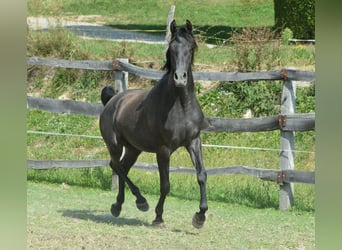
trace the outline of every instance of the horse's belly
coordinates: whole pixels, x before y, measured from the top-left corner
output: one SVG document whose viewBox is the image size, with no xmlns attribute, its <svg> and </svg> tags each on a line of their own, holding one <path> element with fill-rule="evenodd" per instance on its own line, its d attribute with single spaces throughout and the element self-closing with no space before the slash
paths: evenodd
<svg viewBox="0 0 342 250">
<path fill-rule="evenodd" d="M 122 133 L 123 137 L 123 144 L 127 146 L 133 146 L 141 151 L 150 152 L 158 152 L 160 148 L 166 146 L 172 151 L 173 151 L 182 146 L 188 145 L 194 139 L 198 137 L 200 130 L 196 127 L 183 128 L 173 129 L 160 129 L 162 130 L 156 128 L 151 130 L 146 128 L 145 130 L 137 128 L 135 129 L 126 127 L 124 132 Z"/>
</svg>

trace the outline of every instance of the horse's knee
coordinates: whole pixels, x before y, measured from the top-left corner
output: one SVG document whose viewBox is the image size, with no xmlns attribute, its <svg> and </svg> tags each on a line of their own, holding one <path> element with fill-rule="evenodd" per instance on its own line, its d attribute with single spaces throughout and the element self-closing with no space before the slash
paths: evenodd
<svg viewBox="0 0 342 250">
<path fill-rule="evenodd" d="M 207 179 L 207 175 L 206 171 L 203 171 L 197 174 L 197 180 L 200 185 L 203 184 L 205 184 Z"/>
<path fill-rule="evenodd" d="M 165 195 L 169 194 L 170 190 L 170 183 L 168 182 L 164 182 L 166 183 L 161 184 L 160 189 L 161 194 L 167 196 Z"/>
</svg>

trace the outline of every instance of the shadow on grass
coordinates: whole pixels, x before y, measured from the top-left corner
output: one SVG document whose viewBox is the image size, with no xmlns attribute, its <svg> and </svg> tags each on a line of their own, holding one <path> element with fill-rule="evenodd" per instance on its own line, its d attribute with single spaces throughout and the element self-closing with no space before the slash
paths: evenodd
<svg viewBox="0 0 342 250">
<path fill-rule="evenodd" d="M 65 210 L 59 210 L 59 211 L 62 215 L 62 216 L 71 218 L 84 220 L 88 221 L 89 220 L 94 222 L 99 223 L 111 224 L 121 226 L 125 225 L 136 226 L 150 226 L 152 225 L 141 220 L 133 218 L 128 218 L 120 217 L 116 218 L 114 217 L 110 214 L 98 214 L 98 213 L 103 211 L 91 210 L 73 210 L 67 209 Z"/>
<path fill-rule="evenodd" d="M 233 31 L 239 30 L 243 29 L 240 27 L 236 27 L 217 25 L 215 26 L 203 25 L 201 26 L 194 26 L 194 34 L 201 36 L 204 42 L 214 44 L 223 42 L 230 38 Z M 129 31 L 133 31 L 153 35 L 164 37 L 166 32 L 166 25 L 156 25 L 134 24 L 117 24 L 113 25 L 108 25 L 109 27 L 116 28 Z"/>
<path fill-rule="evenodd" d="M 143 226 L 163 230 L 167 229 L 174 233 L 179 233 L 196 236 L 200 234 L 197 232 L 193 232 L 181 229 L 173 228 L 168 228 L 168 226 L 162 227 L 154 226 L 151 224 L 141 220 L 133 218 L 115 217 L 108 213 L 106 214 L 98 214 L 104 211 L 96 210 L 76 210 L 67 209 L 63 210 L 58 210 L 59 213 L 61 213 L 63 217 L 66 217 L 88 221 L 92 221 L 96 223 L 109 224 L 119 226 Z"/>
</svg>

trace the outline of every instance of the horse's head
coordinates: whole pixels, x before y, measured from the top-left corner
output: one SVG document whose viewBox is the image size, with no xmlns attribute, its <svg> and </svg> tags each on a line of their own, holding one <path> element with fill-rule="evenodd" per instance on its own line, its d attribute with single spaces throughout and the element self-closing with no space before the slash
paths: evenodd
<svg viewBox="0 0 342 250">
<path fill-rule="evenodd" d="M 170 25 L 171 37 L 166 55 L 166 63 L 164 67 L 172 76 L 177 87 L 185 87 L 188 83 L 188 74 L 191 73 L 191 68 L 193 61 L 194 55 L 194 51 L 197 47 L 197 46 L 192 30 L 192 25 L 190 21 L 186 20 L 185 27 L 177 28 L 175 20 L 173 20 Z"/>
</svg>

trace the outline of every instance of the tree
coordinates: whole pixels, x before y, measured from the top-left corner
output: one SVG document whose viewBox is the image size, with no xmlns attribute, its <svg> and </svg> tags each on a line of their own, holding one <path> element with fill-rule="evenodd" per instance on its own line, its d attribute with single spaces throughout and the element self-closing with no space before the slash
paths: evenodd
<svg viewBox="0 0 342 250">
<path fill-rule="evenodd" d="M 285 28 L 291 29 L 295 38 L 300 39 L 315 39 L 315 0 L 274 0 L 275 24 L 275 28 L 282 30 Z"/>
</svg>

